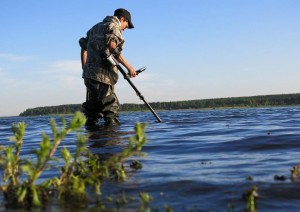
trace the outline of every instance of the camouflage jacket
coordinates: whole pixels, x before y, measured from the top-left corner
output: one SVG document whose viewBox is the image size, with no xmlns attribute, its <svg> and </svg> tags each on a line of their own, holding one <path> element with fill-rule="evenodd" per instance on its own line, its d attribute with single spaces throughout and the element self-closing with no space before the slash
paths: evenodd
<svg viewBox="0 0 300 212">
<path fill-rule="evenodd" d="M 86 63 L 84 67 L 82 77 L 92 79 L 104 83 L 111 85 L 117 84 L 118 76 L 118 72 L 117 67 L 111 65 L 108 61 L 104 59 L 105 57 L 105 51 L 108 51 L 107 47 L 110 41 L 115 41 L 118 47 L 123 48 L 124 40 L 122 33 L 120 29 L 120 23 L 117 17 L 113 16 L 107 16 L 103 21 L 97 24 L 90 29 L 87 33 L 87 38 L 86 36 L 87 44 L 87 58 Z"/>
</svg>

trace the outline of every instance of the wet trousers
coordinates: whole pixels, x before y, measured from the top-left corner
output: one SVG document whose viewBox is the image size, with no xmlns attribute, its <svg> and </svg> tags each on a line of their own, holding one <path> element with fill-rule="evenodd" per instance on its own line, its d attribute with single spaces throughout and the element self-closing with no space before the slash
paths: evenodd
<svg viewBox="0 0 300 212">
<path fill-rule="evenodd" d="M 117 117 L 120 106 L 118 99 L 115 93 L 114 92 L 114 86 L 96 81 L 91 79 L 85 78 L 84 81 L 85 85 L 87 89 L 87 95 L 86 100 L 87 101 L 82 104 L 83 109 L 83 113 L 84 113 L 88 120 L 92 120 L 96 121 L 100 118 L 111 118 L 113 119 Z"/>
</svg>

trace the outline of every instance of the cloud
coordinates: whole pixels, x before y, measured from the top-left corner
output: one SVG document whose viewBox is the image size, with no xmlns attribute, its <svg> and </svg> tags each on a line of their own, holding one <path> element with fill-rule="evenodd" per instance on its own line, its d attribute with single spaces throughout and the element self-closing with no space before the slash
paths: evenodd
<svg viewBox="0 0 300 212">
<path fill-rule="evenodd" d="M 83 84 L 82 77 L 81 79 L 82 72 L 80 62 L 79 60 L 63 60 L 59 61 L 56 61 L 49 65 L 49 66 L 45 72 L 45 74 L 57 81 L 63 88 L 68 89 L 77 89 L 75 88 L 79 85 L 77 84 Z"/>
<path fill-rule="evenodd" d="M 62 60 L 60 61 L 55 61 L 51 66 L 51 68 L 55 69 L 57 71 L 61 71 L 66 74 L 76 74 L 81 71 L 81 67 L 80 62 L 79 60 Z"/>
<path fill-rule="evenodd" d="M 25 56 L 0 52 L 0 95 L 2 99 L 0 102 L 0 109 L 1 107 L 0 116 L 12 115 L 16 115 L 28 108 L 39 106 L 57 105 L 75 103 L 81 103 L 85 98 L 85 87 L 83 81 L 80 60 L 57 60 L 53 61 L 43 58 L 29 56 Z"/>
<path fill-rule="evenodd" d="M 58 60 L 60 61 L 47 62 L 43 65 L 45 66 L 38 72 L 43 75 L 58 76 L 60 77 L 64 75 L 71 76 L 69 75 L 76 76 L 81 75 L 82 71 L 81 69 L 81 65 L 79 60 Z"/>
<path fill-rule="evenodd" d="M 0 82 L 2 87 L 4 82 L 6 84 L 10 84 L 21 81 L 25 78 L 24 75 L 28 75 L 32 69 L 33 64 L 32 61 L 35 57 L 14 54 L 8 53 L 1 53 L 0 51 Z"/>
<path fill-rule="evenodd" d="M 3 89 L 2 85 L 3 86 L 4 86 L 12 84 L 17 82 L 18 81 L 8 75 L 7 73 L 2 70 L 4 69 L 0 67 L 0 84 L 2 88 Z"/>
<path fill-rule="evenodd" d="M 25 56 L 19 55 L 8 53 L 0 53 L 0 60 L 4 60 L 14 62 L 22 62 L 30 60 L 34 59 L 33 58 L 32 56 Z"/>
</svg>

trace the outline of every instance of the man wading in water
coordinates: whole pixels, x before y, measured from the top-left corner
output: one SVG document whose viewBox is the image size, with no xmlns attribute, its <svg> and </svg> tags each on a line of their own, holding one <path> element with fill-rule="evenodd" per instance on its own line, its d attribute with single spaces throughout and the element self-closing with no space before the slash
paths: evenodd
<svg viewBox="0 0 300 212">
<path fill-rule="evenodd" d="M 114 11 L 114 16 L 106 16 L 103 21 L 93 26 L 87 33 L 86 38 L 82 38 L 78 41 L 81 47 L 81 58 L 84 82 L 87 89 L 87 96 L 86 101 L 82 105 L 84 114 L 87 118 L 86 126 L 95 126 L 100 118 L 104 118 L 105 125 L 115 125 L 120 123 L 117 118 L 120 105 L 116 95 L 114 92 L 114 86 L 117 82 L 118 78 L 118 71 L 117 67 L 112 65 L 106 58 L 111 54 L 129 71 L 130 77 L 135 77 L 136 73 L 133 67 L 126 61 L 121 52 L 125 41 L 122 35 L 122 30 L 135 28 L 134 27 L 131 21 L 131 15 L 126 9 L 120 8 Z"/>
</svg>

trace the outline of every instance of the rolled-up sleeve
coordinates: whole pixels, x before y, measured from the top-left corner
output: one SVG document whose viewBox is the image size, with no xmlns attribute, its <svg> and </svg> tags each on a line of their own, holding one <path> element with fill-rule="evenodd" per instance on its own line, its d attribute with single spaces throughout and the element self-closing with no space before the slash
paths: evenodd
<svg viewBox="0 0 300 212">
<path fill-rule="evenodd" d="M 120 30 L 118 26 L 114 23 L 113 23 L 109 25 L 108 28 L 106 35 L 105 34 L 107 45 L 112 41 L 115 42 L 118 47 L 122 47 L 124 43 L 124 39 Z"/>
</svg>

